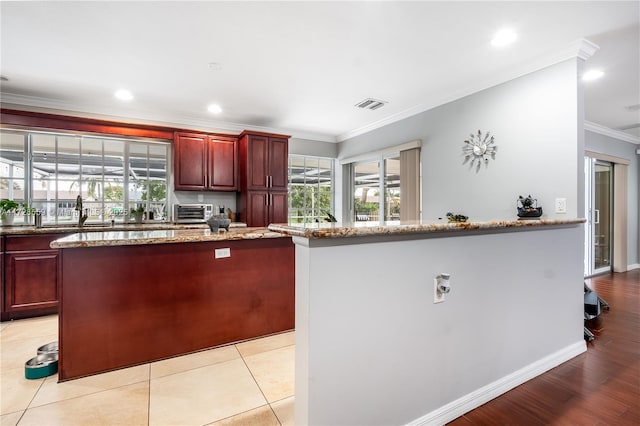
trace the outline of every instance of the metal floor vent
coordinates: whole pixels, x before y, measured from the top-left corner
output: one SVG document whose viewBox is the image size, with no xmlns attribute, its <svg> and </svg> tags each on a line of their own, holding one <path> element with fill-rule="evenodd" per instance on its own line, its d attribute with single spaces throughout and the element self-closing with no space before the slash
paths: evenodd
<svg viewBox="0 0 640 426">
<path fill-rule="evenodd" d="M 380 108 L 389 102 L 385 101 L 384 101 L 371 98 L 368 98 L 356 104 L 355 107 L 357 107 L 363 109 L 375 110 Z"/>
</svg>

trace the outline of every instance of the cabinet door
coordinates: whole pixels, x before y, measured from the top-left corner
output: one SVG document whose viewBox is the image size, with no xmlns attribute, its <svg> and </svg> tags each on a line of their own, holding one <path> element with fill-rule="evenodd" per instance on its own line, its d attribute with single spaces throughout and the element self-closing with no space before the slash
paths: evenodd
<svg viewBox="0 0 640 426">
<path fill-rule="evenodd" d="M 237 140 L 232 138 L 210 137 L 208 147 L 208 155 L 209 159 L 208 168 L 208 189 L 227 191 L 235 191 L 237 188 Z"/>
<path fill-rule="evenodd" d="M 174 142 L 174 188 L 177 190 L 204 190 L 206 187 L 207 163 L 207 150 L 208 136 L 201 134 L 175 133 Z"/>
<path fill-rule="evenodd" d="M 270 196 L 269 203 L 269 217 L 268 224 L 275 223 L 288 223 L 288 194 L 285 192 L 272 192 L 268 195 Z"/>
<path fill-rule="evenodd" d="M 57 276 L 58 250 L 49 250 L 47 251 L 27 251 L 10 253 L 6 253 L 5 300 L 5 311 L 13 311 L 52 307 L 57 306 L 57 291 L 58 283 Z"/>
<path fill-rule="evenodd" d="M 259 189 L 267 189 L 268 185 L 268 177 L 270 173 L 269 162 L 269 138 L 265 136 L 258 136 L 250 135 L 247 146 L 247 189 L 252 190 Z"/>
<path fill-rule="evenodd" d="M 269 205 L 268 207 L 269 193 L 265 191 L 251 191 L 247 193 L 247 210 L 245 220 L 248 226 L 255 227 L 264 227 L 268 225 Z"/>
<path fill-rule="evenodd" d="M 269 143 L 269 175 L 270 177 L 269 188 L 277 190 L 287 190 L 288 186 L 288 139 L 270 138 Z"/>
</svg>

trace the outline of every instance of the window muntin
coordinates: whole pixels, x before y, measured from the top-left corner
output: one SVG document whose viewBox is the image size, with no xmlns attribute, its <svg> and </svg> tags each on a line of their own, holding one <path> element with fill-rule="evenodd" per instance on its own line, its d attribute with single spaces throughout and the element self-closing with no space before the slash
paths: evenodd
<svg viewBox="0 0 640 426">
<path fill-rule="evenodd" d="M 168 217 L 167 202 L 167 167 L 169 143 L 136 141 L 125 139 L 33 132 L 15 132 L 2 130 L 1 156 L 3 164 L 15 157 L 16 134 L 26 141 L 20 151 L 23 157 L 26 150 L 32 152 L 32 162 L 21 168 L 30 167 L 31 172 L 27 183 L 31 183 L 31 190 L 28 197 L 19 198 L 15 196 L 9 197 L 8 191 L 1 193 L 3 198 L 12 198 L 19 202 L 26 202 L 43 213 L 43 224 L 67 224 L 77 223 L 79 212 L 75 210 L 77 196 L 82 195 L 84 208 L 89 217 L 87 222 L 102 223 L 112 221 L 129 222 L 128 209 L 141 204 L 154 220 L 164 220 Z M 0 175 L 3 182 L 10 178 Z"/>
<path fill-rule="evenodd" d="M 26 136 L 24 134 L 11 132 L 2 132 L 0 135 L 0 198 L 5 198 L 12 199 L 18 203 L 23 204 L 26 200 L 26 181 L 25 176 L 27 175 L 26 168 L 26 156 L 25 151 L 27 144 Z M 24 219 L 24 215 L 16 214 L 14 220 L 15 224 L 23 223 Z"/>
<path fill-rule="evenodd" d="M 289 159 L 289 199 L 288 220 L 290 224 L 325 222 L 330 215 L 334 216 L 333 203 L 333 160 L 319 157 L 299 156 L 291 155 Z"/>
</svg>

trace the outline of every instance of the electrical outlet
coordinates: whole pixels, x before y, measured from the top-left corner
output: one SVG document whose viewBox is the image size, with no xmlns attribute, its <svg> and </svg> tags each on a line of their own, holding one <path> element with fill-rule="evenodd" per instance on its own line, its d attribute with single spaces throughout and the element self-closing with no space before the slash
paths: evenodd
<svg viewBox="0 0 640 426">
<path fill-rule="evenodd" d="M 438 289 L 438 280 L 437 277 L 434 281 L 433 291 L 434 297 L 433 302 L 434 304 L 441 303 L 445 301 L 445 297 L 444 293 L 440 292 Z"/>
<path fill-rule="evenodd" d="M 222 258 L 226 258 L 230 257 L 230 248 L 222 248 L 218 249 L 215 249 L 215 258 L 217 259 Z"/>
<path fill-rule="evenodd" d="M 567 213 L 567 211 L 566 198 L 556 198 L 555 201 L 555 213 Z"/>
</svg>

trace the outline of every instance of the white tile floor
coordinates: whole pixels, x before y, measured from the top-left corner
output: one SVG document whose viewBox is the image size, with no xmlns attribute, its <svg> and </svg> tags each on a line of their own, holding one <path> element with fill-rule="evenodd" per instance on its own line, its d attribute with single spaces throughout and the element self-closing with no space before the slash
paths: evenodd
<svg viewBox="0 0 640 426">
<path fill-rule="evenodd" d="M 215 349 L 57 384 L 57 375 L 35 380 L 27 380 L 24 376 L 24 362 L 34 356 L 38 347 L 57 340 L 57 315 L 38 318 L 0 323 L 1 362 L 0 367 L 0 415 L 1 425 L 166 425 L 293 425 L 294 389 L 294 332 L 289 332 Z"/>
</svg>

